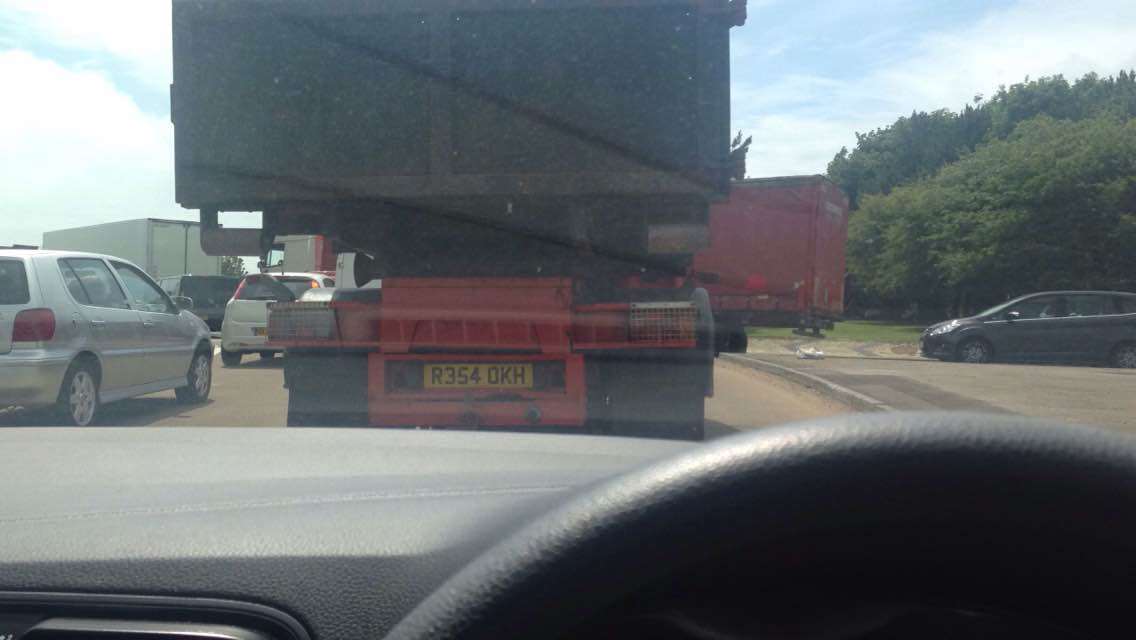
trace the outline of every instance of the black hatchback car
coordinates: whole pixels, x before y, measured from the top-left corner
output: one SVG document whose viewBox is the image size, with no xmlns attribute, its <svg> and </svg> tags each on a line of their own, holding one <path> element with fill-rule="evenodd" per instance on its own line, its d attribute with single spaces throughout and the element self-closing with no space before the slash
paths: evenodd
<svg viewBox="0 0 1136 640">
<path fill-rule="evenodd" d="M 1136 368 L 1136 293 L 1093 291 L 1057 291 L 1030 294 L 999 305 L 971 317 L 946 321 L 927 328 L 921 336 L 921 356 L 978 363 L 996 360 L 1024 362 L 1106 362 L 1116 367 Z"/>
</svg>

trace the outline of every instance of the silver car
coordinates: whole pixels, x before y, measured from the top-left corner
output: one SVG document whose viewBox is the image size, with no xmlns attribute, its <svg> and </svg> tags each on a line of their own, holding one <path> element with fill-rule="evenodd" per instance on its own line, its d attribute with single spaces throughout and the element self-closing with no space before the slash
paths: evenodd
<svg viewBox="0 0 1136 640">
<path fill-rule="evenodd" d="M 138 267 L 126 261 L 107 256 L 75 252 L 0 250 L 0 408 L 19 406 L 28 409 L 53 408 L 59 421 L 69 425 L 86 426 L 94 421 L 102 403 L 174 388 L 178 401 L 189 403 L 205 401 L 210 393 L 213 350 L 205 323 L 183 307 L 193 306 L 189 299 L 179 299 L 180 307 Z"/>
</svg>

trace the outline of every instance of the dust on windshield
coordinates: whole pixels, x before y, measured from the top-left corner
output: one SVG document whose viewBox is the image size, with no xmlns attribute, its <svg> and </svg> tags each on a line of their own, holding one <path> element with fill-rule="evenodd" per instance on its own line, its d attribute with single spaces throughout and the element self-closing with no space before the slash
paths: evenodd
<svg viewBox="0 0 1136 640">
<path fill-rule="evenodd" d="M 465 2 L 423 4 L 365 2 L 335 8 L 294 0 L 269 3 L 126 0 L 106 3 L 0 0 L 0 72 L 8 88 L 0 122 L 0 332 L 0 426 L 227 426 L 451 429 L 706 440 L 786 422 L 870 410 L 971 410 L 1045 417 L 1126 430 L 1136 425 L 1136 282 L 1136 5 L 1102 0 L 1070 6 L 1029 1 L 863 6 L 734 0 L 551 3 Z"/>
</svg>

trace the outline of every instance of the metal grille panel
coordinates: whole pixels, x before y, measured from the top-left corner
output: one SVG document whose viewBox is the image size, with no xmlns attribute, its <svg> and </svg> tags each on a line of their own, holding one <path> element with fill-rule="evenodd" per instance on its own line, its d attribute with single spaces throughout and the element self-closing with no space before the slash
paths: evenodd
<svg viewBox="0 0 1136 640">
<path fill-rule="evenodd" d="M 336 330 L 335 313 L 326 302 L 290 302 L 269 304 L 268 341 L 323 340 L 332 340 L 336 338 Z"/>
<path fill-rule="evenodd" d="M 629 329 L 630 341 L 634 343 L 648 342 L 653 343 L 688 342 L 695 340 L 698 309 L 692 302 L 633 304 L 630 311 Z"/>
</svg>

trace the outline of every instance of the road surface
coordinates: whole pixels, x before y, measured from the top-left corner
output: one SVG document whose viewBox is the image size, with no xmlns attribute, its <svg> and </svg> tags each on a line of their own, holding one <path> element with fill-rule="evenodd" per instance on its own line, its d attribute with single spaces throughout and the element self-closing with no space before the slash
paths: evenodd
<svg viewBox="0 0 1136 640">
<path fill-rule="evenodd" d="M 255 356 L 246 356 L 241 366 L 234 368 L 221 367 L 219 358 L 214 359 L 214 383 L 209 403 L 197 406 L 177 405 L 172 391 L 126 400 L 103 407 L 98 423 L 102 425 L 152 427 L 184 426 L 205 427 L 241 426 L 262 427 L 279 427 L 285 425 L 287 396 L 282 386 L 282 358 L 262 360 Z M 800 386 L 737 364 L 719 362 L 716 371 L 716 396 L 707 403 L 707 435 L 712 438 L 775 424 L 851 411 L 847 407 Z M 0 425 L 20 425 L 45 424 L 43 416 L 17 415 L 0 417 Z"/>
<path fill-rule="evenodd" d="M 804 372 L 874 399 L 893 410 L 959 410 L 1016 414 L 1105 427 L 1121 431 L 1136 432 L 1136 371 L 1095 367 L 994 364 L 979 365 L 922 360 L 897 360 L 850 358 L 827 358 L 823 360 L 802 360 L 791 356 L 761 355 L 729 356 L 736 362 L 757 360 Z"/>
<path fill-rule="evenodd" d="M 888 410 L 960 410 L 1020 414 L 1136 432 L 1136 371 L 1086 367 L 1011 365 L 972 365 L 934 361 L 843 358 L 800 360 L 792 356 L 763 355 L 727 356 L 718 361 L 715 374 L 716 394 L 707 404 L 707 436 L 712 438 L 783 423 L 850 412 L 853 408 L 836 400 L 830 393 L 818 393 L 785 376 L 783 371 L 768 367 L 779 374 L 754 369 L 754 359 L 799 371 L 872 399 Z M 222 368 L 218 357 L 214 364 L 214 385 L 210 401 L 200 406 L 177 405 L 171 391 L 104 406 L 99 424 L 146 427 L 187 426 L 204 427 L 227 426 L 281 427 L 286 420 L 286 393 L 282 386 L 282 358 L 264 361 L 248 355 L 239 368 Z M 50 424 L 43 416 L 0 414 L 0 426 Z"/>
<path fill-rule="evenodd" d="M 851 408 L 777 376 L 724 360 L 717 360 L 715 374 L 715 396 L 706 403 L 706 432 L 708 438 L 775 425 L 851 412 Z"/>
</svg>

